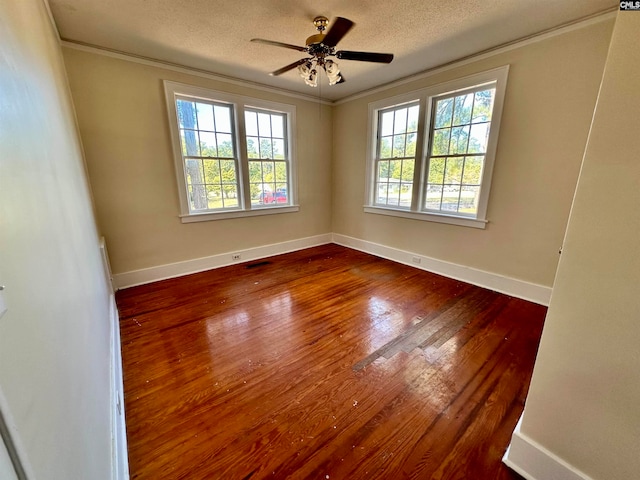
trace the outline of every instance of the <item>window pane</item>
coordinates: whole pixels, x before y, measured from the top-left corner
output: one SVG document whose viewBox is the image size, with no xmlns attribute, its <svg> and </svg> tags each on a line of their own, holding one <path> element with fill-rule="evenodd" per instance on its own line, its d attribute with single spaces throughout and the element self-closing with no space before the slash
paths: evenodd
<svg viewBox="0 0 640 480">
<path fill-rule="evenodd" d="M 232 133 L 231 126 L 231 111 L 230 107 L 226 107 L 217 105 L 214 107 L 215 117 L 215 124 L 217 132 L 228 133 Z"/>
<path fill-rule="evenodd" d="M 377 183 L 376 186 L 376 190 L 377 194 L 376 203 L 381 204 L 387 204 L 388 194 L 388 183 L 384 182 L 385 183 Z"/>
<path fill-rule="evenodd" d="M 251 136 L 258 136 L 257 117 L 256 112 L 249 111 L 245 111 L 245 121 L 246 135 Z"/>
<path fill-rule="evenodd" d="M 259 158 L 258 145 L 259 141 L 257 137 L 247 137 L 247 154 L 249 158 Z"/>
<path fill-rule="evenodd" d="M 482 172 L 484 163 L 484 156 L 473 156 L 471 157 L 466 157 L 465 162 L 464 172 L 462 182 L 463 184 L 472 185 L 480 185 L 482 176 Z"/>
<path fill-rule="evenodd" d="M 431 155 L 445 155 L 449 153 L 449 138 L 451 133 L 451 129 L 447 128 L 439 130 L 435 130 L 433 136 L 433 141 Z"/>
<path fill-rule="evenodd" d="M 275 181 L 278 182 L 282 182 L 286 183 L 287 181 L 287 172 L 286 163 L 282 162 L 276 162 L 275 167 Z"/>
<path fill-rule="evenodd" d="M 407 119 L 407 108 L 403 108 L 396 110 L 395 114 L 394 123 L 394 134 L 403 133 L 406 131 Z"/>
<path fill-rule="evenodd" d="M 413 181 L 414 169 L 414 160 L 404 160 L 403 162 L 401 180 L 405 182 L 411 182 Z"/>
<path fill-rule="evenodd" d="M 415 105 L 408 109 L 407 128 L 407 132 L 417 132 L 418 127 L 419 111 L 419 105 Z"/>
<path fill-rule="evenodd" d="M 217 157 L 216 142 L 216 134 L 211 132 L 204 132 L 199 132 L 200 144 L 200 156 Z"/>
<path fill-rule="evenodd" d="M 469 126 L 462 127 L 453 127 L 451 130 L 451 139 L 449 147 L 449 154 L 462 154 L 466 153 L 467 146 L 469 137 Z"/>
<path fill-rule="evenodd" d="M 186 156 L 200 156 L 197 136 L 197 132 L 193 130 L 180 130 L 180 135 L 182 150 L 182 154 Z"/>
<path fill-rule="evenodd" d="M 212 209 L 221 208 L 223 207 L 222 196 L 222 191 L 220 185 L 212 185 L 207 187 L 207 191 L 208 207 L 206 208 Z"/>
<path fill-rule="evenodd" d="M 223 197 L 223 203 L 224 207 L 236 207 L 239 205 L 238 200 L 237 190 L 235 186 L 227 185 L 223 185 L 222 189 Z"/>
<path fill-rule="evenodd" d="M 207 193 L 203 184 L 193 184 L 188 186 L 188 192 L 190 205 L 192 210 L 203 210 L 208 208 Z"/>
<path fill-rule="evenodd" d="M 287 190 L 286 183 L 277 183 L 274 198 L 275 203 L 280 204 L 282 204 L 289 203 L 288 194 Z"/>
<path fill-rule="evenodd" d="M 394 181 L 398 181 L 401 179 L 402 163 L 404 163 L 400 160 L 394 160 L 390 161 L 390 179 L 393 179 Z"/>
<path fill-rule="evenodd" d="M 178 116 L 179 124 L 179 128 L 196 129 L 196 111 L 194 102 L 179 99 L 176 101 L 176 105 Z"/>
<path fill-rule="evenodd" d="M 391 141 L 392 137 L 382 137 L 380 140 L 380 152 L 379 154 L 380 158 L 391 158 L 392 154 L 392 146 Z"/>
<path fill-rule="evenodd" d="M 258 123 L 259 135 L 262 137 L 271 137 L 271 121 L 270 123 L 271 115 L 264 113 L 258 113 Z"/>
<path fill-rule="evenodd" d="M 460 186 L 449 186 L 445 185 L 443 189 L 442 203 L 441 208 L 442 210 L 453 211 L 458 211 L 458 206 L 460 191 Z"/>
<path fill-rule="evenodd" d="M 235 162 L 232 160 L 224 160 L 220 162 L 221 178 L 221 183 L 226 184 L 231 184 L 236 185 L 236 173 Z"/>
<path fill-rule="evenodd" d="M 400 206 L 409 208 L 411 205 L 413 187 L 412 183 L 401 183 L 400 188 Z"/>
<path fill-rule="evenodd" d="M 472 214 L 476 214 L 477 212 L 479 198 L 480 188 L 479 186 L 469 187 L 471 186 L 463 186 L 461 192 L 459 210 L 462 213 Z"/>
<path fill-rule="evenodd" d="M 275 183 L 275 171 L 274 162 L 262 162 L 263 182 L 268 183 Z M 275 190 L 275 185 L 272 189 Z"/>
<path fill-rule="evenodd" d="M 262 183 L 262 175 L 261 162 L 251 161 L 249 163 L 249 182 L 253 184 Z"/>
<path fill-rule="evenodd" d="M 272 159 L 273 157 L 272 147 L 272 143 L 271 139 L 265 138 L 260 138 L 260 158 L 265 159 Z"/>
<path fill-rule="evenodd" d="M 453 125 L 462 125 L 470 123 L 473 104 L 474 95 L 470 93 L 470 94 L 455 97 L 453 121 Z"/>
<path fill-rule="evenodd" d="M 444 184 L 460 184 L 462 176 L 462 169 L 464 162 L 463 158 L 457 157 L 452 158 L 451 157 L 447 158 L 444 179 Z"/>
<path fill-rule="evenodd" d="M 476 124 L 472 124 L 470 131 L 470 137 L 469 142 L 468 153 L 485 153 L 488 137 L 490 123 L 478 123 Z"/>
<path fill-rule="evenodd" d="M 217 134 L 218 150 L 218 156 L 221 157 L 231 158 L 235 157 L 233 148 L 232 137 L 230 134 L 221 134 Z"/>
<path fill-rule="evenodd" d="M 272 144 L 273 146 L 273 158 L 276 159 L 285 159 L 285 149 L 284 140 L 276 139 L 274 139 Z"/>
<path fill-rule="evenodd" d="M 495 88 L 476 92 L 475 94 L 475 98 L 472 121 L 474 122 L 479 122 L 490 121 L 493 108 L 493 102 L 495 95 Z"/>
<path fill-rule="evenodd" d="M 192 159 L 187 159 L 185 163 L 185 167 L 187 175 L 187 180 L 188 184 L 203 184 L 202 168 L 202 164 L 200 160 Z"/>
<path fill-rule="evenodd" d="M 204 166 L 204 182 L 207 184 L 218 184 L 220 181 L 220 166 L 218 160 L 203 160 Z"/>
<path fill-rule="evenodd" d="M 382 161 L 378 163 L 378 175 L 377 177 L 379 181 L 387 181 L 389 177 L 390 168 L 389 163 L 389 161 Z"/>
<path fill-rule="evenodd" d="M 209 104 L 196 103 L 197 115 L 197 126 L 199 130 L 215 131 L 213 112 L 213 106 Z"/>
<path fill-rule="evenodd" d="M 389 136 L 393 134 L 393 125 L 394 111 L 388 111 L 381 114 L 381 119 L 380 136 Z"/>
<path fill-rule="evenodd" d="M 405 155 L 405 147 L 406 135 L 402 134 L 398 135 L 394 135 L 393 140 L 393 152 L 392 156 L 395 158 L 404 157 Z"/>
<path fill-rule="evenodd" d="M 443 191 L 443 187 L 440 185 L 429 185 L 427 189 L 427 196 L 425 204 L 425 208 L 430 209 L 439 210 L 441 206 L 441 200 Z"/>
<path fill-rule="evenodd" d="M 416 143 L 417 135 L 416 133 L 412 133 L 407 135 L 407 140 L 405 156 L 414 156 L 416 151 Z"/>
<path fill-rule="evenodd" d="M 432 158 L 429 164 L 428 183 L 431 187 L 432 184 L 441 184 L 444 182 L 444 178 L 445 158 Z"/>
<path fill-rule="evenodd" d="M 449 99 L 440 100 L 436 101 L 435 128 L 439 128 L 450 127 L 452 118 L 453 108 L 453 98 L 447 98 Z"/>
<path fill-rule="evenodd" d="M 271 115 L 272 136 L 276 138 L 284 138 L 284 117 L 281 115 Z"/>
</svg>

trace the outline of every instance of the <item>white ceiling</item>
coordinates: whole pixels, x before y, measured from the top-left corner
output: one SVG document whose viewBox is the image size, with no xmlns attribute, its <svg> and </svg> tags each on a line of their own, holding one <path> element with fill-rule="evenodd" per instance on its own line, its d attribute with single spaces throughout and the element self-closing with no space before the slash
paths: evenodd
<svg viewBox="0 0 640 480">
<path fill-rule="evenodd" d="M 65 40 L 163 61 L 311 95 L 336 100 L 470 55 L 614 8 L 619 4 L 616 0 L 328 0 L 322 2 L 305 0 L 48 0 L 61 37 Z M 319 90 L 306 86 L 295 69 L 279 77 L 271 77 L 267 73 L 304 57 L 305 53 L 250 42 L 250 38 L 259 37 L 304 46 L 305 39 L 316 32 L 311 20 L 317 15 L 346 17 L 356 24 L 338 45 L 338 49 L 395 53 L 394 61 L 390 65 L 341 60 L 339 65 L 346 78 L 346 83 L 329 87 L 325 77 Z"/>
</svg>

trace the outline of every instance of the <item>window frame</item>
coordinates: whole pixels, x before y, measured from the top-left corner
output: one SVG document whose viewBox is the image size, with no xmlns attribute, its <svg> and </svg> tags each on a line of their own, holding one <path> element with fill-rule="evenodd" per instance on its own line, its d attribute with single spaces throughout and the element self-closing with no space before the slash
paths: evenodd
<svg viewBox="0 0 640 480">
<path fill-rule="evenodd" d="M 297 200 L 297 180 L 296 157 L 296 106 L 279 103 L 242 95 L 233 94 L 171 81 L 165 79 L 164 85 L 173 155 L 180 207 L 180 218 L 182 223 L 186 223 L 263 215 L 286 213 L 299 211 Z M 237 152 L 238 206 L 217 210 L 205 210 L 201 212 L 191 212 L 189 204 L 186 168 L 181 147 L 179 122 L 176 101 L 179 97 L 210 104 L 225 104 L 230 106 L 232 111 L 232 138 L 235 143 L 234 147 Z M 245 118 L 245 109 L 263 111 L 282 114 L 285 116 L 285 147 L 287 167 L 287 188 L 288 204 L 253 205 L 251 201 L 249 170 L 249 160 L 247 152 Z"/>
<path fill-rule="evenodd" d="M 369 213 L 387 215 L 484 229 L 488 222 L 486 215 L 500 127 L 509 65 L 471 75 L 414 91 L 369 103 L 369 123 L 367 145 L 367 158 L 364 212 Z M 488 86 L 494 84 L 496 89 L 490 129 L 481 181 L 477 215 L 427 211 L 424 205 L 427 183 L 429 152 L 432 134 L 433 108 L 439 98 L 468 90 L 472 90 L 484 85 Z M 376 188 L 379 122 L 381 111 L 416 102 L 421 106 L 419 110 L 412 199 L 410 207 L 379 205 L 375 203 Z"/>
</svg>

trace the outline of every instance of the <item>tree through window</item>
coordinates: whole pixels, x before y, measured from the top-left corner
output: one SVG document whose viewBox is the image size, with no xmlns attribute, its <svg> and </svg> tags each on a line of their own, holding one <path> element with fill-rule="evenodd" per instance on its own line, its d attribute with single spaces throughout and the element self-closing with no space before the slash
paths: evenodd
<svg viewBox="0 0 640 480">
<path fill-rule="evenodd" d="M 366 212 L 383 214 L 484 228 L 491 178 L 508 71 L 508 66 L 373 103 L 369 107 L 373 141 L 369 143 Z"/>
<path fill-rule="evenodd" d="M 207 90 L 166 81 L 165 85 L 173 139 L 176 152 L 176 168 L 180 190 L 180 197 L 183 216 L 225 213 L 221 218 L 229 218 L 227 212 L 266 212 L 270 209 L 292 207 L 295 191 L 293 187 L 292 131 L 295 107 Z"/>
</svg>

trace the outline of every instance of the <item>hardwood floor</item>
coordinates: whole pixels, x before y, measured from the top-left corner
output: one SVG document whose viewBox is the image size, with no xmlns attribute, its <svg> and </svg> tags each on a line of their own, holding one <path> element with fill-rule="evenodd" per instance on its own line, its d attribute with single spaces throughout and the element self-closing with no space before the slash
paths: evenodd
<svg viewBox="0 0 640 480">
<path fill-rule="evenodd" d="M 500 463 L 523 406 L 547 308 L 332 244 L 120 291 L 117 298 L 121 321 L 127 427 L 131 476 L 135 479 L 439 479 L 504 480 L 521 478 Z"/>
</svg>

